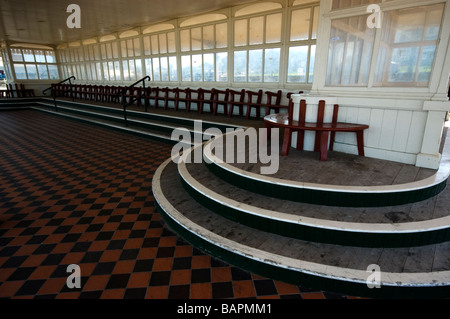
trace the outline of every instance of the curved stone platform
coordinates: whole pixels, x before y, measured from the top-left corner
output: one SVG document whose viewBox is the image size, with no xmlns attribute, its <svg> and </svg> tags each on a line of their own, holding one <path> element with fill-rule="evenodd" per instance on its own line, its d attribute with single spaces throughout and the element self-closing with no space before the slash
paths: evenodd
<svg viewBox="0 0 450 319">
<path fill-rule="evenodd" d="M 168 225 L 194 245 L 232 264 L 265 276 L 306 287 L 317 287 L 321 289 L 360 296 L 381 297 L 448 297 L 450 293 L 450 242 L 411 248 L 368 248 L 311 242 L 274 234 L 246 226 L 221 216 L 192 199 L 182 184 L 177 167 L 171 160 L 167 160 L 156 172 L 153 181 L 153 192 L 160 211 Z M 371 265 L 377 265 L 381 271 L 378 282 L 374 282 L 382 288 L 368 288 Z"/>
<path fill-rule="evenodd" d="M 228 164 L 214 154 L 213 150 L 225 153 L 227 146 L 226 133 L 206 144 L 204 150 L 205 160 L 209 169 L 216 175 L 231 184 L 243 189 L 263 195 L 281 199 L 305 203 L 330 206 L 349 207 L 372 207 L 393 206 L 419 202 L 436 196 L 445 188 L 450 172 L 450 160 L 444 159 L 440 169 L 427 178 L 407 183 L 375 186 L 367 185 L 337 185 L 291 180 L 261 175 L 249 170 L 245 170 L 236 165 Z M 256 152 L 255 145 L 249 145 L 245 152 L 249 153 Z"/>
</svg>

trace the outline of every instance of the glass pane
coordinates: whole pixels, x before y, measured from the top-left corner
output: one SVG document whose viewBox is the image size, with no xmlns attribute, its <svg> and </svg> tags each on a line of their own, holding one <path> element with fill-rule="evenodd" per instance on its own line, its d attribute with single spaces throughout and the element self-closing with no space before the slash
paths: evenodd
<svg viewBox="0 0 450 319">
<path fill-rule="evenodd" d="M 27 72 L 28 76 L 28 79 L 38 79 L 37 68 L 36 70 L 36 65 L 32 64 L 27 64 L 26 67 Z"/>
<path fill-rule="evenodd" d="M 214 32 L 214 27 L 212 24 L 211 26 L 207 26 L 203 27 L 203 49 L 214 49 L 215 45 Z"/>
<path fill-rule="evenodd" d="M 153 71 L 154 81 L 161 81 L 160 70 L 160 65 L 159 58 L 154 58 L 152 59 Z"/>
<path fill-rule="evenodd" d="M 55 79 L 59 79 L 59 75 L 57 66 L 55 65 L 48 65 L 49 79 L 53 80 Z"/>
<path fill-rule="evenodd" d="M 306 83 L 307 68 L 308 58 L 308 46 L 299 46 L 295 47 L 291 47 L 289 50 L 288 69 L 288 82 L 302 83 Z"/>
<path fill-rule="evenodd" d="M 35 50 L 35 54 L 36 62 L 41 63 L 46 63 L 45 55 L 43 50 Z"/>
<path fill-rule="evenodd" d="M 103 60 L 107 58 L 106 48 L 105 44 L 102 44 L 101 47 L 101 57 Z"/>
<path fill-rule="evenodd" d="M 278 82 L 279 80 L 280 62 L 280 48 L 275 48 L 273 49 L 266 49 L 265 51 L 264 74 L 264 82 Z"/>
<path fill-rule="evenodd" d="M 281 41 L 282 18 L 283 17 L 281 13 L 277 14 L 268 15 L 266 19 L 266 43 L 277 43 Z"/>
<path fill-rule="evenodd" d="M 309 70 L 308 83 L 312 83 L 313 82 L 314 74 L 315 61 L 316 49 L 316 45 L 313 45 L 311 46 L 310 55 Z"/>
<path fill-rule="evenodd" d="M 119 61 L 115 61 L 114 63 L 114 67 L 115 71 L 116 80 L 119 81 L 122 79 L 121 76 L 120 63 Z"/>
<path fill-rule="evenodd" d="M 216 48 L 226 48 L 228 45 L 228 27 L 227 29 L 228 24 L 227 23 L 224 23 L 216 25 Z"/>
<path fill-rule="evenodd" d="M 420 82 L 428 82 L 430 78 L 431 73 L 435 54 L 436 47 L 434 46 L 427 46 L 423 48 L 423 49 L 420 61 L 419 72 L 417 81 Z"/>
<path fill-rule="evenodd" d="M 262 59 L 263 51 L 261 50 L 252 50 L 250 51 L 249 52 L 249 56 L 248 77 L 248 82 L 262 82 L 262 64 L 263 66 Z"/>
<path fill-rule="evenodd" d="M 292 12 L 291 31 L 290 40 L 293 41 L 307 40 L 309 37 L 310 24 L 311 10 L 310 8 L 305 8 L 307 9 L 296 10 Z"/>
<path fill-rule="evenodd" d="M 167 34 L 168 40 L 168 52 L 171 53 L 175 53 L 176 51 L 176 46 L 175 33 L 173 32 L 171 32 Z"/>
<path fill-rule="evenodd" d="M 183 56 L 181 57 L 182 69 L 182 81 L 191 81 L 191 57 L 189 56 Z"/>
<path fill-rule="evenodd" d="M 234 82 L 246 82 L 247 68 L 247 51 L 235 51 L 234 54 Z"/>
<path fill-rule="evenodd" d="M 135 62 L 136 73 L 137 79 L 141 79 L 143 76 L 142 63 L 141 59 L 136 59 Z"/>
<path fill-rule="evenodd" d="M 152 50 L 152 54 L 159 54 L 159 40 L 157 35 L 153 35 L 152 37 L 151 35 L 151 42 Z"/>
<path fill-rule="evenodd" d="M 203 79 L 203 70 L 202 55 L 193 55 L 192 58 L 192 80 L 196 82 L 202 81 Z"/>
<path fill-rule="evenodd" d="M 318 7 L 314 7 L 313 20 L 312 30 L 311 39 L 317 39 L 318 22 L 319 18 L 319 9 L 321 9 L 317 6 Z"/>
<path fill-rule="evenodd" d="M 434 61 L 443 11 L 443 4 L 424 6 L 387 12 L 384 17 L 383 24 L 387 26 L 382 33 L 374 82 L 378 85 L 389 85 L 402 83 L 406 86 L 411 86 L 415 85 L 426 86 L 429 82 Z"/>
<path fill-rule="evenodd" d="M 243 46 L 247 45 L 247 20 L 239 20 L 235 22 L 234 40 L 235 46 Z"/>
<path fill-rule="evenodd" d="M 169 76 L 168 61 L 167 57 L 161 57 L 160 61 L 161 65 L 161 80 L 164 81 L 169 81 Z"/>
<path fill-rule="evenodd" d="M 14 64 L 14 68 L 17 80 L 18 79 L 27 79 L 27 73 L 26 75 L 25 65 L 23 64 Z"/>
<path fill-rule="evenodd" d="M 12 60 L 15 62 L 23 62 L 22 50 L 20 49 L 11 49 Z"/>
<path fill-rule="evenodd" d="M 130 79 L 131 81 L 135 81 L 137 80 L 136 75 L 135 66 L 135 62 L 134 60 L 130 60 L 128 61 L 129 67 L 129 73 Z"/>
<path fill-rule="evenodd" d="M 123 58 L 129 57 L 128 56 L 127 46 L 127 42 L 126 40 L 122 40 L 120 43 L 121 47 L 121 53 Z"/>
<path fill-rule="evenodd" d="M 159 40 L 160 50 L 160 54 L 164 54 L 167 53 L 167 38 L 165 33 L 163 34 L 159 34 Z"/>
<path fill-rule="evenodd" d="M 26 62 L 35 62 L 33 50 L 25 49 L 23 49 L 23 54 L 25 63 Z"/>
<path fill-rule="evenodd" d="M 107 43 L 106 45 L 107 55 L 108 59 L 112 59 L 113 58 L 112 45 L 111 43 Z"/>
<path fill-rule="evenodd" d="M 148 55 L 152 54 L 151 53 L 150 38 L 151 37 L 147 36 L 143 38 L 144 51 L 144 55 L 148 56 Z"/>
<path fill-rule="evenodd" d="M 37 65 L 38 71 L 39 79 L 47 79 L 49 78 L 48 69 L 47 71 L 47 66 L 45 65 Z"/>
<path fill-rule="evenodd" d="M 135 38 L 133 41 L 134 47 L 134 56 L 139 57 L 137 56 L 141 56 L 140 44 L 140 40 L 139 38 Z"/>
<path fill-rule="evenodd" d="M 127 41 L 126 39 L 127 45 L 127 55 L 125 56 L 129 57 L 133 57 L 134 55 L 134 50 L 133 41 L 132 39 L 128 39 Z"/>
<path fill-rule="evenodd" d="M 181 30 L 180 33 L 180 37 L 181 51 L 190 51 L 190 30 Z"/>
<path fill-rule="evenodd" d="M 214 54 L 210 53 L 212 54 L 206 54 L 203 56 L 204 62 L 203 60 L 204 74 L 204 81 L 208 82 L 212 82 L 215 81 L 215 73 L 214 58 Z"/>
<path fill-rule="evenodd" d="M 145 59 L 145 67 L 146 75 L 151 77 L 153 81 L 154 79 L 153 80 L 152 63 L 150 57 L 149 59 Z"/>
<path fill-rule="evenodd" d="M 115 78 L 114 65 L 112 61 L 108 62 L 109 77 L 111 81 L 115 81 Z"/>
<path fill-rule="evenodd" d="M 364 17 L 353 17 L 334 20 L 332 22 L 331 36 L 328 63 L 326 85 L 367 85 L 368 79 L 370 65 L 370 61 L 372 54 L 375 30 L 368 28 Z"/>
<path fill-rule="evenodd" d="M 392 59 L 391 65 L 389 73 L 389 82 L 413 82 L 415 78 L 416 67 L 417 65 L 419 53 L 419 47 L 410 47 L 408 48 L 396 48 L 393 50 Z"/>
<path fill-rule="evenodd" d="M 113 42 L 115 43 L 111 43 L 112 51 L 112 57 L 115 59 L 119 58 L 119 53 L 118 42 Z"/>
<path fill-rule="evenodd" d="M 95 61 L 96 60 L 100 60 L 101 58 L 99 46 L 95 45 L 97 46 L 94 46 Z"/>
<path fill-rule="evenodd" d="M 261 44 L 263 43 L 264 27 L 264 17 L 255 17 L 257 18 L 252 18 L 250 19 L 249 38 L 249 44 L 252 45 Z"/>
<path fill-rule="evenodd" d="M 221 53 L 217 53 L 216 56 L 216 81 L 220 82 L 224 82 L 228 81 L 228 54 L 227 52 L 223 52 Z"/>
<path fill-rule="evenodd" d="M 169 56 L 169 69 L 170 81 L 178 81 L 177 70 L 178 69 L 177 64 L 177 59 L 175 56 L 171 56 L 170 58 Z"/>
<path fill-rule="evenodd" d="M 128 81 L 130 80 L 129 73 L 128 61 L 127 60 L 123 60 L 122 62 L 123 74 L 123 79 L 124 81 Z"/>
<path fill-rule="evenodd" d="M 201 28 L 195 28 L 191 29 L 191 40 L 192 50 L 201 50 L 202 48 L 202 32 Z"/>
</svg>

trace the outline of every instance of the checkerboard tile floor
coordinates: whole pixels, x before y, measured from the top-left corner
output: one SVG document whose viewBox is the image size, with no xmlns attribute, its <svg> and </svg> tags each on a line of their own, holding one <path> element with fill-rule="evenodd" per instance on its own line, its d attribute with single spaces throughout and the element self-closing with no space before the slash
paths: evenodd
<svg viewBox="0 0 450 319">
<path fill-rule="evenodd" d="M 155 207 L 151 189 L 152 176 L 158 166 L 170 156 L 170 146 L 124 133 L 31 110 L 0 111 L 0 298 L 82 298 L 135 299 L 152 298 L 156 299 L 269 298 L 349 298 L 340 295 L 306 289 L 261 277 L 220 261 L 198 250 L 166 228 Z M 69 289 L 66 283 L 69 274 L 67 267 L 72 264 L 79 265 L 81 272 L 81 288 Z"/>
</svg>

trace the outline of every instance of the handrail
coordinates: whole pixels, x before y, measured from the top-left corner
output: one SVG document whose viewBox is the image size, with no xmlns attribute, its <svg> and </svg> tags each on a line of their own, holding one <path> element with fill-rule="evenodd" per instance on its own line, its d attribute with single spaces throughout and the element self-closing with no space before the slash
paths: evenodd
<svg viewBox="0 0 450 319">
<path fill-rule="evenodd" d="M 48 88 L 42 91 L 42 92 L 45 96 L 45 92 L 49 90 L 51 90 L 54 101 L 55 109 L 56 113 L 58 111 L 57 107 L 56 98 L 56 94 L 54 90 L 54 87 L 58 85 L 62 84 L 68 81 L 69 81 L 70 87 L 70 93 L 72 100 L 73 101 L 74 101 L 74 97 L 72 87 L 71 79 L 76 80 L 75 76 L 72 76 L 68 78 L 64 80 L 63 80 L 56 84 L 52 84 L 51 87 Z"/>
<path fill-rule="evenodd" d="M 132 100 L 130 95 L 130 100 L 127 104 L 125 95 L 128 90 L 132 88 L 138 84 L 142 82 L 142 86 L 143 90 L 142 91 L 145 95 L 145 82 L 146 80 L 151 81 L 151 80 L 150 76 L 145 76 L 145 77 L 136 82 L 129 86 L 121 89 L 119 93 L 116 95 L 121 95 L 122 97 L 122 103 L 124 114 L 125 125 L 128 126 L 127 116 L 126 109 L 129 105 L 133 104 L 137 99 L 141 99 L 143 95 L 134 98 Z M 146 100 L 145 102 L 145 110 L 147 113 L 147 108 L 148 104 Z"/>
</svg>

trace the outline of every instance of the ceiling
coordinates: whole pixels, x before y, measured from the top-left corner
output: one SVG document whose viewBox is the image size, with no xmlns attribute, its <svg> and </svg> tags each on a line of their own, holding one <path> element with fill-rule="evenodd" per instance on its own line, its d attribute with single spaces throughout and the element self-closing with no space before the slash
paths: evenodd
<svg viewBox="0 0 450 319">
<path fill-rule="evenodd" d="M 207 12 L 255 1 L 252 0 L 124 0 L 0 0 L 0 41 L 54 45 L 80 40 L 127 30 L 135 27 L 149 25 L 160 22 Z M 66 21 L 72 12 L 66 12 L 69 4 L 76 4 L 80 6 L 81 12 L 81 28 L 68 29 Z"/>
</svg>

